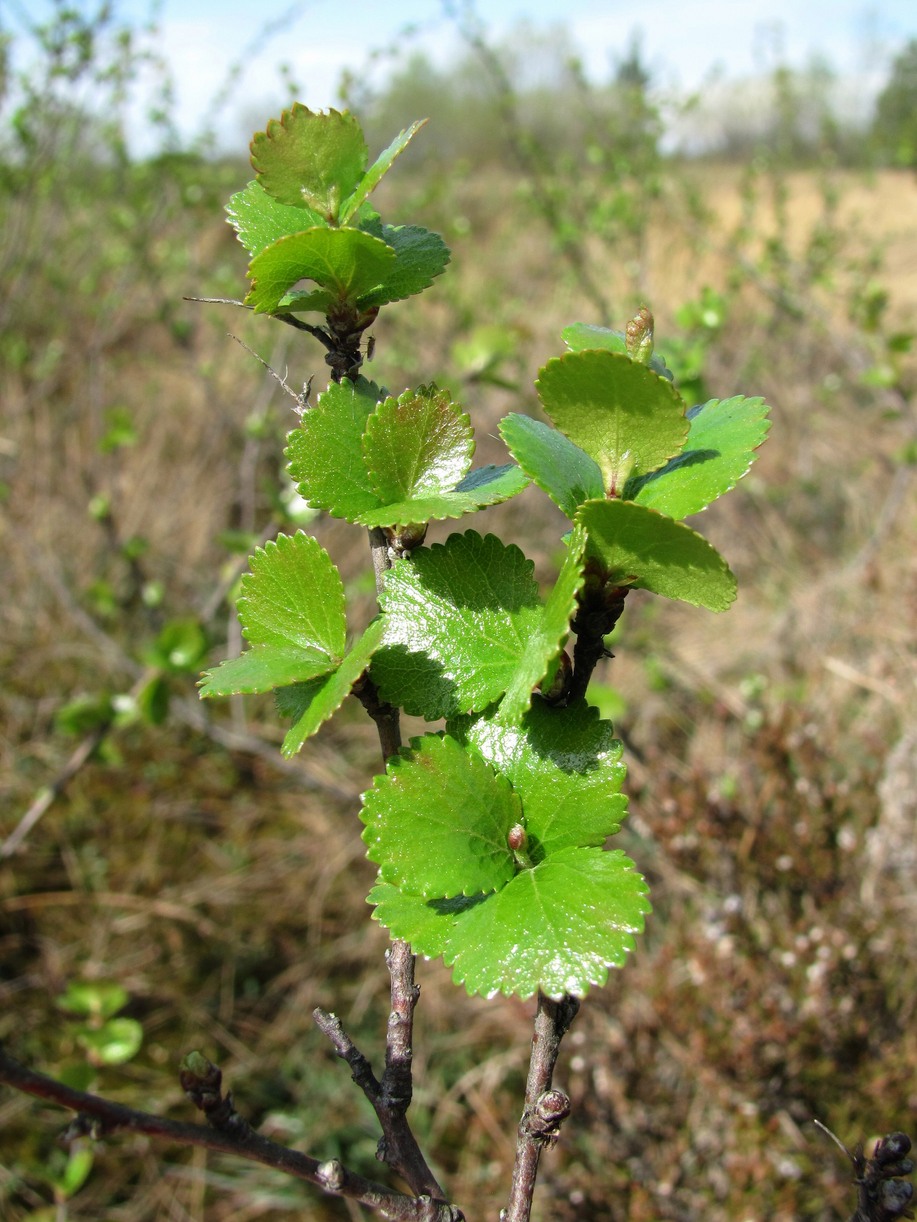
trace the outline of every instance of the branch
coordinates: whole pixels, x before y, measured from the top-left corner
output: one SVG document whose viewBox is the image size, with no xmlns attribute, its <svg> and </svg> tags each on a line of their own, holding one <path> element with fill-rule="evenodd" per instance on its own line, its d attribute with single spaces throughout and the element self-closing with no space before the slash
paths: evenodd
<svg viewBox="0 0 917 1222">
<path fill-rule="evenodd" d="M 412 1098 L 412 1078 L 411 1074 L 413 1013 L 420 991 L 414 983 L 414 957 L 407 943 L 397 939 L 387 953 L 391 982 L 392 1008 L 388 1023 L 385 1072 L 381 1082 L 376 1078 L 369 1061 L 348 1036 L 337 1016 L 318 1007 L 312 1014 L 317 1026 L 330 1040 L 338 1056 L 349 1064 L 353 1081 L 358 1085 L 374 1109 L 382 1129 L 377 1156 L 401 1176 L 419 1196 L 425 1195 L 445 1203 L 445 1194 L 428 1166 L 406 1119 L 406 1113 Z M 456 1210 L 455 1219 L 464 1217 Z"/>
<path fill-rule="evenodd" d="M 453 1207 L 425 1196 L 410 1197 L 353 1173 L 336 1160 L 319 1161 L 261 1136 L 236 1112 L 230 1096 L 221 1096 L 218 1070 L 206 1063 L 212 1073 L 182 1075 L 189 1094 L 210 1119 L 211 1127 L 173 1121 L 116 1104 L 95 1095 L 73 1089 L 45 1075 L 27 1069 L 0 1049 L 0 1081 L 15 1089 L 78 1113 L 66 1136 L 90 1135 L 97 1136 L 118 1131 L 134 1132 L 188 1146 L 210 1149 L 244 1158 L 313 1184 L 330 1195 L 351 1198 L 393 1222 L 462 1222 L 462 1214 Z"/>
<path fill-rule="evenodd" d="M 523 1114 L 518 1127 L 517 1145 L 509 1205 L 501 1214 L 501 1222 L 529 1222 L 540 1156 L 543 1150 L 556 1142 L 560 1128 L 570 1111 L 570 1099 L 563 1091 L 552 1088 L 552 1079 L 562 1039 L 578 1012 L 580 1001 L 569 995 L 555 1002 L 539 993 L 535 1019 L 531 1058 Z"/>
</svg>

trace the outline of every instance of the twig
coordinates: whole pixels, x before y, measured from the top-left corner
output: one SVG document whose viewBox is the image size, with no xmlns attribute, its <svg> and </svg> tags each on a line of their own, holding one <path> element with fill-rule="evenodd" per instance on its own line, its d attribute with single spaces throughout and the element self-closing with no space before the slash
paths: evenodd
<svg viewBox="0 0 917 1222">
<path fill-rule="evenodd" d="M 423 1196 L 411 1197 L 353 1173 L 336 1160 L 322 1162 L 300 1152 L 287 1148 L 258 1134 L 235 1111 L 229 1096 L 224 1099 L 217 1088 L 217 1099 L 203 1091 L 198 1092 L 199 1105 L 212 1116 L 217 1128 L 173 1121 L 116 1104 L 91 1093 L 75 1090 L 45 1075 L 31 1071 L 7 1055 L 0 1046 L 0 1081 L 15 1089 L 77 1113 L 77 1119 L 68 1132 L 69 1137 L 126 1131 L 169 1140 L 181 1145 L 207 1148 L 247 1159 L 311 1183 L 332 1195 L 353 1199 L 394 1222 L 461 1222 L 461 1214 L 449 1205 Z"/>
<path fill-rule="evenodd" d="M 526 1090 L 524 1111 L 518 1127 L 517 1144 L 509 1205 L 500 1215 L 501 1222 L 529 1222 L 540 1156 L 543 1150 L 556 1142 L 560 1128 L 570 1111 L 570 1099 L 564 1092 L 552 1087 L 553 1074 L 562 1039 L 578 1012 L 580 1002 L 570 995 L 554 1002 L 539 992 L 532 1045 L 532 1052 Z"/>
</svg>

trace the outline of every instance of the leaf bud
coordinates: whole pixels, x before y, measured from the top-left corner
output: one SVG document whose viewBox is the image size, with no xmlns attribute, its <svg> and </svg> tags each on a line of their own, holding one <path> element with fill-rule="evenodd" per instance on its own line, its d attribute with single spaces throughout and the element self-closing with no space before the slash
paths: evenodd
<svg viewBox="0 0 917 1222">
<path fill-rule="evenodd" d="M 634 317 L 625 326 L 625 345 L 627 353 L 634 361 L 644 365 L 648 364 L 653 353 L 654 343 L 654 319 L 652 314 L 646 306 L 641 306 Z"/>
<path fill-rule="evenodd" d="M 877 1144 L 872 1158 L 881 1165 L 900 1160 L 910 1152 L 912 1143 L 909 1137 L 903 1132 L 894 1132 L 884 1137 Z"/>
<path fill-rule="evenodd" d="M 523 824 L 515 824 L 509 831 L 507 835 L 507 843 L 509 848 L 514 852 L 525 849 L 527 844 L 527 834 Z"/>
</svg>

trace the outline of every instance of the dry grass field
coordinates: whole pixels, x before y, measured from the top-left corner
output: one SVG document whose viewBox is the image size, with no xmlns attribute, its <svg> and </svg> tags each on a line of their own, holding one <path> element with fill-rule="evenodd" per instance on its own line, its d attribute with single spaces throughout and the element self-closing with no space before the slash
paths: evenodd
<svg viewBox="0 0 917 1222">
<path fill-rule="evenodd" d="M 835 175 L 828 194 L 813 171 L 744 193 L 738 169 L 691 165 L 673 170 L 634 265 L 595 241 L 589 253 L 621 326 L 641 296 L 656 312 L 658 341 L 679 333 L 675 314 L 709 285 L 729 303 L 702 364 L 709 395 L 764 394 L 773 407 L 773 431 L 749 479 L 695 523 L 729 559 L 741 583 L 738 603 L 723 617 L 639 596 L 628 607 L 611 662 L 599 677 L 628 750 L 631 809 L 624 846 L 650 879 L 655 911 L 629 965 L 586 1001 L 566 1044 L 559 1075 L 575 1106 L 559 1146 L 544 1159 L 537 1222 L 829 1222 L 851 1212 L 850 1169 L 811 1124 L 817 1116 L 851 1145 L 912 1124 L 917 1108 L 917 732 L 913 357 L 888 353 L 887 336 L 914 327 L 917 304 L 917 181 L 903 174 Z M 283 434 L 296 423 L 288 396 L 226 332 L 232 330 L 297 387 L 323 369 L 319 350 L 290 329 L 224 307 L 186 304 L 182 295 L 241 295 L 245 257 L 220 217 L 220 203 L 246 179 L 245 166 L 214 169 L 203 196 L 165 173 L 141 203 L 107 201 L 100 220 L 86 202 L 12 201 L 0 244 L 9 297 L 3 309 L 0 546 L 5 561 L 0 616 L 0 843 L 13 833 L 39 788 L 53 782 L 81 739 L 62 734 L 55 714 L 75 697 L 130 690 L 164 617 L 204 616 L 215 660 L 239 644 L 228 593 L 241 559 L 220 541 L 230 529 L 258 537 L 279 527 Z M 200 708 L 191 678 L 175 679 L 167 720 L 115 729 L 8 858 L 0 858 L 0 1037 L 20 1059 L 60 1075 L 84 1060 L 73 1022 L 55 1002 L 72 981 L 120 981 L 144 1043 L 128 1064 L 96 1069 L 94 1089 L 135 1106 L 192 1120 L 176 1076 L 180 1057 L 197 1047 L 220 1064 L 241 1111 L 277 1139 L 377 1176 L 373 1116 L 309 1018 L 316 1004 L 335 1010 L 367 1054 L 380 1054 L 388 1005 L 383 931 L 370 921 L 363 898 L 374 877 L 359 840 L 358 796 L 380 764 L 372 727 L 359 706 L 348 707 L 287 767 L 269 700 Z M 392 388 L 447 377 L 475 420 L 482 460 L 501 457 L 494 423 L 508 410 L 536 409 L 531 383 L 569 321 L 596 321 L 507 178 L 456 182 L 453 212 L 428 184 L 408 179 L 386 204 L 395 219 L 442 226 L 454 263 L 429 294 L 381 315 L 372 375 Z M 263 1218 L 358 1219 L 362 1212 L 255 1167 L 128 1137 L 103 1140 L 83 1189 L 56 1203 L 50 1178 L 62 1169 L 61 1114 L 4 1090 L 0 1095 L 0 1216 L 13 1222 L 248 1222 Z M 470 1220 L 495 1219 L 506 1194 L 529 1043 L 530 1005 L 467 997 L 436 963 L 421 965 L 414 1112 L 421 1140 Z M 556 556 L 560 520 L 535 488 L 473 523 L 519 543 L 547 575 Z M 309 526 L 343 568 L 359 618 L 373 612 L 365 539 L 343 524 L 320 518 Z M 465 346 L 484 323 L 514 342 L 498 387 L 477 376 Z M 685 176 L 710 210 L 702 225 L 679 205 Z M 805 259 L 822 232 L 831 254 L 818 278 Z M 879 285 L 889 300 L 871 335 L 862 328 Z M 111 447 L 114 419 L 130 420 L 134 442 Z M 100 522 L 87 508 L 104 494 L 112 513 Z M 159 582 L 161 604 L 142 597 Z"/>
</svg>

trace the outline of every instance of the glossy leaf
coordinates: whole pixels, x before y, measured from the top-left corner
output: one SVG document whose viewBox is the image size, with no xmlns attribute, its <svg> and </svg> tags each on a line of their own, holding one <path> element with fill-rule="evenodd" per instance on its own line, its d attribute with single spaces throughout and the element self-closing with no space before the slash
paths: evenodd
<svg viewBox="0 0 917 1222">
<path fill-rule="evenodd" d="M 526 475 L 547 494 L 563 513 L 572 518 L 583 501 L 604 497 L 602 473 L 595 461 L 557 429 L 524 415 L 513 413 L 501 420 L 499 429 L 507 448 Z"/>
<path fill-rule="evenodd" d="M 368 157 L 368 151 L 359 123 L 350 112 L 314 112 L 300 103 L 295 103 L 277 120 L 270 120 L 265 131 L 256 133 L 251 144 L 251 162 L 265 191 L 285 205 L 303 205 L 314 210 L 327 220 L 337 220 L 342 202 L 351 196 L 365 173 Z"/>
<path fill-rule="evenodd" d="M 474 752 L 465 749 L 452 737 L 430 734 L 412 742 L 411 747 L 389 761 L 386 775 L 378 777 L 365 795 L 361 817 L 365 825 L 363 835 L 370 859 L 379 865 L 381 878 L 419 896 L 444 898 L 492 891 L 506 884 L 515 874 L 514 860 L 507 841 L 509 830 L 520 819 L 521 807 L 508 781 L 499 775 Z"/>
<path fill-rule="evenodd" d="M 633 935 L 643 931 L 645 914 L 649 911 L 646 883 L 623 852 L 579 847 L 562 849 L 532 869 L 520 871 L 506 887 L 452 918 L 444 960 L 454 967 L 453 978 L 470 992 L 490 996 L 500 992 L 526 999 L 539 990 L 556 1000 L 567 994 L 583 997 L 591 986 L 605 984 L 609 967 L 621 967 L 634 944 Z"/>
<path fill-rule="evenodd" d="M 258 254 L 279 239 L 326 223 L 318 213 L 303 206 L 292 206 L 281 203 L 268 194 L 258 182 L 253 180 L 241 191 L 232 196 L 226 209 L 229 220 L 235 230 L 240 241 L 252 257 Z"/>
<path fill-rule="evenodd" d="M 617 832 L 626 813 L 627 799 L 620 791 L 627 771 L 622 760 L 622 745 L 614 736 L 612 723 L 600 719 L 597 710 L 583 703 L 567 708 L 555 708 L 537 698 L 518 726 L 509 726 L 493 715 L 476 719 L 466 718 L 450 726 L 450 731 L 475 747 L 482 757 L 510 782 L 522 802 L 531 855 L 536 862 L 561 848 L 590 845 L 600 847 L 607 837 Z"/>
<path fill-rule="evenodd" d="M 512 679 L 531 633 L 537 630 L 542 614 L 532 564 L 515 545 L 505 546 L 498 538 L 470 532 L 451 535 L 446 543 L 420 549 L 387 573 L 382 602 L 387 621 L 385 647 L 375 656 L 372 674 L 385 699 L 429 720 L 482 709 L 501 696 Z"/>
<path fill-rule="evenodd" d="M 379 388 L 361 377 L 355 383 L 348 380 L 330 385 L 312 408 L 303 415 L 300 426 L 288 434 L 286 454 L 289 473 L 302 497 L 312 506 L 352 522 L 364 511 L 379 505 L 363 460 L 362 441 L 368 418 L 375 411 L 380 395 Z"/>
<path fill-rule="evenodd" d="M 396 263 L 396 252 L 383 241 L 357 229 L 316 227 L 281 238 L 253 257 L 247 270 L 254 283 L 244 301 L 258 313 L 276 312 L 280 308 L 315 309 L 324 312 L 330 302 L 353 302 L 390 277 Z M 319 295 L 311 305 L 309 297 L 300 297 L 299 302 L 284 302 L 285 295 L 301 280 L 313 281 L 330 296 Z"/>
<path fill-rule="evenodd" d="M 722 612 L 733 602 L 736 592 L 735 579 L 724 559 L 709 542 L 685 525 L 644 506 L 620 500 L 589 501 L 578 511 L 577 518 L 588 530 L 586 555 L 599 561 L 610 584 L 648 589 L 660 595 Z"/>
<path fill-rule="evenodd" d="M 683 448 L 689 429 L 683 402 L 668 381 L 625 355 L 600 349 L 571 353 L 548 362 L 540 371 L 536 386 L 546 412 L 557 427 L 599 465 L 606 494 L 620 495 L 628 478 L 654 470 Z"/>
<path fill-rule="evenodd" d="M 533 690 L 545 676 L 551 663 L 566 640 L 570 623 L 576 608 L 576 598 L 584 580 L 583 557 L 587 534 L 582 526 L 576 525 L 567 539 L 567 554 L 557 579 L 544 605 L 539 620 L 531 626 L 525 639 L 524 646 L 500 707 L 499 714 L 501 720 L 508 723 L 519 720 L 531 704 Z"/>
<path fill-rule="evenodd" d="M 281 753 L 289 758 L 298 752 L 304 743 L 339 707 L 368 667 L 373 654 L 380 645 L 385 623 L 378 617 L 370 625 L 334 670 L 309 682 L 279 689 L 275 694 L 279 711 L 294 722 L 282 742 Z"/>
<path fill-rule="evenodd" d="M 565 327 L 561 335 L 569 350 L 575 352 L 592 349 L 602 349 L 628 355 L 626 333 L 590 324 L 576 323 Z M 649 368 L 670 381 L 674 378 L 661 355 L 654 353 L 649 360 Z"/>
<path fill-rule="evenodd" d="M 395 160 L 407 147 L 413 137 L 428 120 L 415 121 L 408 129 L 403 130 L 381 154 L 363 176 L 352 195 L 348 198 L 340 210 L 339 219 L 340 224 L 346 224 L 376 187 L 391 167 Z"/>
<path fill-rule="evenodd" d="M 426 494 L 436 495 L 452 490 L 468 472 L 474 450 L 473 434 L 468 416 L 453 402 L 448 392 L 432 386 L 407 391 L 397 398 L 389 398 L 380 403 L 368 420 L 362 442 L 363 457 L 371 484 L 380 504 L 385 505 L 422 498 Z"/>
<path fill-rule="evenodd" d="M 318 541 L 300 532 L 293 537 L 282 535 L 255 552 L 250 561 L 251 572 L 242 578 L 242 595 L 237 606 L 244 634 L 252 649 L 206 673 L 201 683 L 201 696 L 215 696 L 264 691 L 325 672 L 337 665 L 343 655 L 346 631 L 343 588 L 339 573 Z"/>
<path fill-rule="evenodd" d="M 645 881 L 622 852 L 573 846 L 556 852 L 531 869 L 520 870 L 505 887 L 495 892 L 451 899 L 425 899 L 380 882 L 367 897 L 376 907 L 373 915 L 393 936 L 407 940 L 415 952 L 430 958 L 442 956 L 447 964 L 454 965 L 454 979 L 472 993 L 488 996 L 501 992 L 527 998 L 539 990 L 552 997 L 585 995 L 591 986 L 605 984 L 608 968 L 622 966 L 650 909 Z"/>
<path fill-rule="evenodd" d="M 365 292 L 357 299 L 359 308 L 366 310 L 409 297 L 426 289 L 445 270 L 450 258 L 450 251 L 439 235 L 420 227 L 408 226 L 394 227 L 383 225 L 378 236 L 395 253 L 394 263 L 376 286 Z"/>
<path fill-rule="evenodd" d="M 770 425 L 767 415 L 769 409 L 763 399 L 737 396 L 724 401 L 713 399 L 688 411 L 690 427 L 685 449 L 656 471 L 632 480 L 625 490 L 624 496 L 679 520 L 700 511 L 733 486 L 746 474 L 756 457 L 756 451 L 766 438 Z"/>
</svg>

